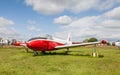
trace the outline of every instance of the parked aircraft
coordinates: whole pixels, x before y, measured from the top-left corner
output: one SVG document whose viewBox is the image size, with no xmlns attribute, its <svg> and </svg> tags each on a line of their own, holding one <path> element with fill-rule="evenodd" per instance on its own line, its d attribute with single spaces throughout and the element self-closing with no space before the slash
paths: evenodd
<svg viewBox="0 0 120 75">
<path fill-rule="evenodd" d="M 65 48 L 67 49 L 66 54 L 68 53 L 69 49 L 69 48 L 74 47 L 88 45 L 94 44 L 95 45 L 101 42 L 91 42 L 87 43 L 73 44 L 72 43 L 70 39 L 70 34 L 69 34 L 66 40 L 59 39 L 51 36 L 49 35 L 48 35 L 44 37 L 37 37 L 29 39 L 26 43 L 27 44 L 23 44 L 21 45 L 26 46 L 34 51 L 34 54 L 35 56 L 38 55 L 38 51 L 42 51 L 40 52 L 45 53 L 45 51 L 51 51 Z"/>
<path fill-rule="evenodd" d="M 116 41 L 115 44 L 115 45 L 119 50 L 120 48 L 120 41 Z"/>
<path fill-rule="evenodd" d="M 7 40 L 0 40 L 0 46 L 8 45 L 9 43 L 9 41 Z"/>
<path fill-rule="evenodd" d="M 24 44 L 26 43 L 21 41 L 17 41 L 12 44 L 15 46 L 22 46 L 20 45 Z"/>
</svg>

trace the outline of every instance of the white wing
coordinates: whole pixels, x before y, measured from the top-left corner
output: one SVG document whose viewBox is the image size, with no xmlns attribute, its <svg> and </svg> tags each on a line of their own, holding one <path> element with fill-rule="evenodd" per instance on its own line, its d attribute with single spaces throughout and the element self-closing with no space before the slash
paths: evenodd
<svg viewBox="0 0 120 75">
<path fill-rule="evenodd" d="M 68 48 L 80 46 L 90 45 L 95 44 L 101 43 L 99 42 L 88 42 L 90 43 L 86 43 L 76 44 L 72 44 L 68 45 L 56 46 L 55 49 L 57 49 Z"/>
</svg>

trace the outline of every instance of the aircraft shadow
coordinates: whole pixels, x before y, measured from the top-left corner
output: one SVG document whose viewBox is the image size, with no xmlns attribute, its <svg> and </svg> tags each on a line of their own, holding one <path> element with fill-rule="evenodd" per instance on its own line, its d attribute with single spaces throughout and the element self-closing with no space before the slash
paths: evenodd
<svg viewBox="0 0 120 75">
<path fill-rule="evenodd" d="M 93 55 L 84 53 L 81 51 L 69 51 L 66 55 L 66 51 L 61 52 L 57 52 L 53 51 L 55 52 L 48 52 L 44 53 L 38 52 L 38 56 L 42 56 L 53 55 L 58 55 L 65 56 L 63 55 L 68 56 L 78 56 L 89 57 L 93 57 L 91 56 Z M 99 55 L 96 57 L 102 58 L 105 56 L 103 55 Z M 29 52 L 25 52 L 28 53 L 33 53 L 33 51 L 27 51 Z M 34 56 L 34 55 L 33 54 L 33 56 Z"/>
<path fill-rule="evenodd" d="M 69 53 L 74 51 L 72 51 L 71 50 L 67 55 L 65 52 L 59 52 L 61 53 L 55 52 L 49 52 L 43 53 L 39 52 L 38 54 L 40 54 L 37 56 L 44 56 L 51 55 L 55 55 L 68 56 L 79 56 L 88 57 L 92 57 L 92 55 L 91 54 L 79 53 L 73 53 L 75 54 L 71 53 Z M 105 55 L 99 55 L 96 57 L 101 58 L 105 57 L 103 56 Z M 75 50 L 75 52 L 76 52 L 76 51 Z M 80 51 L 79 50 L 79 52 L 80 52 Z M 34 55 L 33 54 L 33 56 L 34 56 Z"/>
</svg>

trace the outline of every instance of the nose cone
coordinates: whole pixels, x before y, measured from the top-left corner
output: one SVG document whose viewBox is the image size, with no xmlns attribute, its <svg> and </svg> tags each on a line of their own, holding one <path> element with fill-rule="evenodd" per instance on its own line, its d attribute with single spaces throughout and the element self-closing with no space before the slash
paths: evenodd
<svg viewBox="0 0 120 75">
<path fill-rule="evenodd" d="M 29 48 L 33 47 L 32 46 L 30 42 L 26 42 L 27 47 Z"/>
<path fill-rule="evenodd" d="M 39 51 L 44 50 L 44 49 L 43 45 L 44 47 L 42 40 L 34 40 L 30 41 L 26 43 L 28 48 L 29 48 L 35 51 Z"/>
</svg>

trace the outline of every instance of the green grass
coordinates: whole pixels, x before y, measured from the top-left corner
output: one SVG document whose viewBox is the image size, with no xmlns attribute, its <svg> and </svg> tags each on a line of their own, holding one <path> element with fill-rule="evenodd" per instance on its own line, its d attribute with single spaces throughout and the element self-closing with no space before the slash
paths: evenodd
<svg viewBox="0 0 120 75">
<path fill-rule="evenodd" d="M 118 50 L 114 47 L 109 47 L 111 46 L 105 47 L 97 47 L 98 53 L 99 53 L 99 57 L 95 57 L 95 58 L 91 56 L 91 52 L 93 51 L 93 48 L 90 46 L 86 47 L 83 47 L 71 48 L 70 51 L 68 55 L 64 55 L 65 51 L 65 49 L 56 51 L 53 51 L 51 54 L 47 53 L 46 55 L 39 53 L 39 56 L 33 56 L 33 54 L 31 50 L 29 53 L 25 53 L 25 51 L 23 48 L 19 48 L 9 47 L 0 48 L 0 75 L 120 75 L 120 50 Z"/>
</svg>

